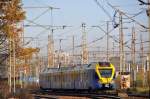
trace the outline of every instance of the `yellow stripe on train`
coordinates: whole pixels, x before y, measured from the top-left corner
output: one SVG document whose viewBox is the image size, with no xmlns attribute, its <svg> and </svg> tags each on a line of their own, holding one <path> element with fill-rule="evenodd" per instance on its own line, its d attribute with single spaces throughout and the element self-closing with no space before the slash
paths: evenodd
<svg viewBox="0 0 150 99">
<path fill-rule="evenodd" d="M 96 67 L 95 69 L 97 74 L 99 78 L 99 83 L 104 84 L 108 84 L 112 82 L 115 72 L 114 64 L 113 66 L 110 62 L 110 66 L 105 67 L 107 66 L 103 66 L 101 67 L 97 62 Z M 102 69 L 111 69 L 112 71 L 111 76 L 107 78 L 108 77 L 102 77 L 99 70 L 101 70 Z"/>
</svg>

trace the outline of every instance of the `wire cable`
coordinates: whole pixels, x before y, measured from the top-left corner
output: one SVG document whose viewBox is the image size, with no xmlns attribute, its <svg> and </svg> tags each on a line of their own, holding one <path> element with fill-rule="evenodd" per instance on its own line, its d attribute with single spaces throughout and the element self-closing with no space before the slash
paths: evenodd
<svg viewBox="0 0 150 99">
<path fill-rule="evenodd" d="M 98 1 L 99 0 L 94 0 L 95 2 L 102 10 L 109 18 L 111 20 L 112 20 L 111 16 L 108 12 Z"/>
</svg>

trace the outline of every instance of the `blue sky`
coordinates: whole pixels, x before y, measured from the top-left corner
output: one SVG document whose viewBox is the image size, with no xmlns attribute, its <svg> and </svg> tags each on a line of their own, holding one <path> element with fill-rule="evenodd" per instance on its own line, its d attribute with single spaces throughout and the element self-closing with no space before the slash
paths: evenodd
<svg viewBox="0 0 150 99">
<path fill-rule="evenodd" d="M 54 10 L 53 13 L 53 25 L 60 26 L 64 25 L 71 26 L 64 29 L 59 29 L 54 31 L 55 49 L 58 49 L 58 39 L 62 38 L 67 39 L 62 42 L 63 48 L 64 50 L 68 48 L 71 48 L 72 35 L 75 35 L 75 40 L 76 40 L 75 44 L 78 45 L 81 43 L 81 38 L 82 34 L 81 31 L 81 26 L 82 22 L 85 22 L 87 27 L 86 26 L 87 36 L 87 42 L 90 42 L 104 35 L 104 33 L 97 28 L 93 28 L 90 26 L 97 25 L 102 25 L 103 30 L 106 30 L 106 22 L 104 22 L 109 20 L 109 18 L 104 12 L 95 2 L 95 0 L 22 0 L 23 2 L 23 7 L 32 7 L 39 6 L 43 7 L 46 6 L 50 6 L 59 8 L 61 9 Z M 112 18 L 114 14 L 114 10 L 109 6 L 108 7 L 107 1 L 111 4 L 115 6 L 125 12 L 130 16 L 132 16 L 137 13 L 143 10 L 143 13 L 133 18 L 137 20 L 142 24 L 143 24 L 147 26 L 147 17 L 145 12 L 146 8 L 146 6 L 140 6 L 138 1 L 136 0 L 98 0 L 101 5 L 106 9 L 109 14 L 110 14 Z M 36 27 L 25 27 L 25 36 L 32 37 L 38 37 L 40 41 L 38 43 L 40 47 L 45 47 L 46 49 L 47 40 L 47 36 L 50 32 L 48 29 L 46 32 L 44 28 Z M 28 20 L 32 20 L 38 16 L 42 13 L 47 10 L 46 8 L 36 9 L 23 8 L 26 12 L 26 19 Z M 51 23 L 51 13 L 52 12 L 48 11 L 36 20 L 33 22 L 43 25 L 50 25 Z M 143 29 L 139 26 L 132 23 L 124 24 L 124 27 L 128 27 L 128 29 L 124 30 L 125 34 L 125 41 L 127 41 L 131 39 L 130 35 L 131 33 L 131 28 L 134 24 L 135 25 L 137 29 L 137 42 L 139 42 L 139 29 Z M 101 40 L 88 46 L 99 47 L 99 46 L 103 48 L 104 49 L 106 49 L 106 37 L 103 37 L 105 38 Z M 114 36 L 119 39 L 118 35 L 118 29 L 117 29 L 110 34 Z M 148 33 L 144 33 L 143 36 L 144 40 L 148 40 Z M 109 43 L 110 41 L 110 51 L 112 47 L 112 42 L 115 42 L 110 38 Z M 113 29 L 112 24 L 110 24 L 108 28 Z M 35 41 L 31 41 L 31 45 L 35 45 Z M 26 21 L 25 21 L 25 24 L 32 24 Z M 118 42 L 114 44 L 118 45 Z"/>
</svg>

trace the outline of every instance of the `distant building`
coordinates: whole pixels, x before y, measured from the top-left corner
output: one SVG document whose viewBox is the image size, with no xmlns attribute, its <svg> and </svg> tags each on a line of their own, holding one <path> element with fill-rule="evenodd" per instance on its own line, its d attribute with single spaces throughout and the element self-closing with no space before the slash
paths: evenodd
<svg viewBox="0 0 150 99">
<path fill-rule="evenodd" d="M 58 53 L 60 52 L 55 52 L 54 58 L 55 62 L 54 60 L 54 66 L 58 66 L 58 64 L 62 65 L 63 66 L 67 66 L 70 62 L 70 57 L 69 53 L 64 52 Z"/>
</svg>

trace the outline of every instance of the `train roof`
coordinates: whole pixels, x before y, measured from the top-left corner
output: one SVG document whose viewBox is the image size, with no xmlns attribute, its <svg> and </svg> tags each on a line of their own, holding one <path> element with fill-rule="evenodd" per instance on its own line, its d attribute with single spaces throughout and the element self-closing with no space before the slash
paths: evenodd
<svg viewBox="0 0 150 99">
<path fill-rule="evenodd" d="M 54 72 L 67 71 L 65 72 L 70 71 L 79 70 L 90 69 L 94 69 L 95 67 L 96 62 L 92 62 L 94 63 L 86 64 L 81 64 L 83 65 L 79 64 L 75 66 L 69 66 L 65 67 L 67 66 L 62 66 L 59 68 L 46 68 L 41 72 L 44 73 L 49 73 Z"/>
<path fill-rule="evenodd" d="M 75 66 L 61 66 L 58 68 L 46 68 L 41 72 L 43 73 L 47 73 L 60 72 L 65 72 L 63 71 L 68 72 L 69 71 L 80 70 L 91 69 L 95 69 L 95 67 L 97 63 L 100 64 L 109 64 L 109 62 L 92 62 L 88 64 L 84 64 L 80 65 L 82 64 L 78 64 Z"/>
</svg>

